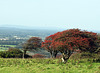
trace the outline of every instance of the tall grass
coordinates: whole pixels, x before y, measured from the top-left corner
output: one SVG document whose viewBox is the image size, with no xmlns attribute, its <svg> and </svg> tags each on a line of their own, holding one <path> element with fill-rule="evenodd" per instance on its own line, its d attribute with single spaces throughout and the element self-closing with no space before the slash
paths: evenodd
<svg viewBox="0 0 100 73">
<path fill-rule="evenodd" d="M 1 58 L 0 61 L 0 73 L 100 73 L 100 62 L 94 62 L 93 59 L 87 60 L 89 59 L 74 60 L 71 59 L 69 60 L 68 61 L 66 64 L 62 63 L 60 59 L 43 59 L 45 58 L 38 59 L 40 58 L 36 59 L 7 59 Z"/>
</svg>

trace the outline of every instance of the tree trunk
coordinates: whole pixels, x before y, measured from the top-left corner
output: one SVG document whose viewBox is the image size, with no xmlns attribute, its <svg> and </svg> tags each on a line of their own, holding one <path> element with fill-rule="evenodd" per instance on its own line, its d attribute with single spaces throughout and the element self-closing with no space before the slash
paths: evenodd
<svg viewBox="0 0 100 73">
<path fill-rule="evenodd" d="M 65 54 L 66 53 L 62 53 L 62 62 L 66 63 L 70 57 L 72 53 L 69 49 L 67 53 L 67 58 Z"/>
<path fill-rule="evenodd" d="M 50 55 L 50 57 L 53 58 L 53 54 L 51 50 Z"/>
<path fill-rule="evenodd" d="M 23 53 L 23 60 L 24 58 L 24 51 Z"/>
<path fill-rule="evenodd" d="M 63 63 L 66 61 L 65 56 L 64 52 L 63 54 L 62 52 L 62 58 L 61 58 Z"/>
<path fill-rule="evenodd" d="M 24 59 L 26 52 L 26 50 L 23 50 L 23 59 Z"/>
<path fill-rule="evenodd" d="M 54 58 L 56 58 L 58 52 L 56 51 L 54 51 L 53 54 Z"/>
<path fill-rule="evenodd" d="M 54 53 L 54 58 L 56 58 L 57 54 L 58 53 Z"/>
</svg>

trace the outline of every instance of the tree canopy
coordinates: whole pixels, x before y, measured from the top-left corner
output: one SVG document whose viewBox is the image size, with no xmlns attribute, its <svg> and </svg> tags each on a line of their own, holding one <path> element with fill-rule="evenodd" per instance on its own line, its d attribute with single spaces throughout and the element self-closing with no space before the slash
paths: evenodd
<svg viewBox="0 0 100 73">
<path fill-rule="evenodd" d="M 54 45 L 54 46 L 57 50 L 58 48 L 60 52 L 64 51 L 63 52 L 67 50 L 67 49 L 72 50 L 74 50 L 79 49 L 83 51 L 87 51 L 91 52 L 91 53 L 96 51 L 97 49 L 97 44 L 98 46 L 97 41 L 97 34 L 92 32 L 85 31 L 81 31 L 78 29 L 69 29 L 71 30 L 67 30 L 60 32 L 62 33 L 57 34 L 57 35 L 54 39 L 52 45 Z"/>
<path fill-rule="evenodd" d="M 36 50 L 36 49 L 41 47 L 42 39 L 38 37 L 31 37 L 31 38 L 27 40 L 27 41 L 23 46 L 23 50 L 25 55 L 26 53 L 26 51 L 35 50 Z"/>
<path fill-rule="evenodd" d="M 98 47 L 97 48 L 98 44 L 97 41 L 98 41 L 97 37 L 98 38 L 96 33 L 86 31 L 82 31 L 79 29 L 70 29 L 68 30 L 67 30 L 60 32 L 54 34 L 47 37 L 46 38 L 44 42 L 43 41 L 43 45 L 48 51 L 51 50 L 55 50 L 61 52 L 63 56 L 63 58 L 65 58 L 64 55 L 67 54 L 67 60 L 71 55 L 71 54 L 77 50 L 86 51 L 90 52 L 91 53 L 95 52 L 96 51 Z"/>
<path fill-rule="evenodd" d="M 58 50 L 56 50 L 52 44 L 53 42 L 53 38 L 54 40 L 55 36 L 60 32 L 56 33 L 45 38 L 44 42 L 42 42 L 42 47 L 45 48 L 49 53 L 50 51 L 51 57 L 56 57 L 56 56 L 58 52 Z"/>
</svg>

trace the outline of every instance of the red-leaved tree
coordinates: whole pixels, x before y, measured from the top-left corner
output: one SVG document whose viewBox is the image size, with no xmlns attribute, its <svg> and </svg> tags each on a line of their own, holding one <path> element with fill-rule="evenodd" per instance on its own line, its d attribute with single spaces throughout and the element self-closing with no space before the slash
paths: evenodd
<svg viewBox="0 0 100 73">
<path fill-rule="evenodd" d="M 52 44 L 52 42 L 54 38 L 57 34 L 59 34 L 59 31 L 58 33 L 57 33 L 56 33 L 45 38 L 44 42 L 42 42 L 42 47 L 45 48 L 49 53 L 50 51 L 50 54 L 53 59 L 54 56 L 55 58 L 58 52 L 58 50 L 56 50 Z"/>
<path fill-rule="evenodd" d="M 62 54 L 62 59 L 65 61 L 67 61 L 73 52 L 77 50 L 86 51 L 90 52 L 91 53 L 95 52 L 97 49 L 97 44 L 98 46 L 97 41 L 97 34 L 92 32 L 85 31 L 81 31 L 78 29 L 71 29 L 63 31 L 58 34 L 56 34 L 56 35 L 53 39 L 51 44 L 53 48 L 54 49 L 60 51 Z M 67 57 L 64 56 L 67 55 Z"/>
</svg>

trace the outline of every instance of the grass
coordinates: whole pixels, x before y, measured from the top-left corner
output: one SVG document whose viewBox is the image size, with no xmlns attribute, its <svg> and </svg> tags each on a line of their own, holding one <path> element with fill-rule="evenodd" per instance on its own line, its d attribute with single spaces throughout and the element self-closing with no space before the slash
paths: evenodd
<svg viewBox="0 0 100 73">
<path fill-rule="evenodd" d="M 0 61 L 0 73 L 100 73 L 100 62 L 97 63 L 92 61 L 92 58 L 91 61 L 88 61 L 88 59 L 76 60 L 77 61 L 73 60 L 69 60 L 66 64 L 62 63 L 59 59 L 7 59 L 1 58 Z"/>
<path fill-rule="evenodd" d="M 16 45 L 0 45 L 0 51 L 4 51 L 9 49 L 9 47 L 16 47 Z"/>
</svg>

